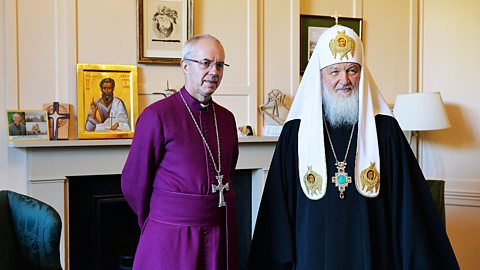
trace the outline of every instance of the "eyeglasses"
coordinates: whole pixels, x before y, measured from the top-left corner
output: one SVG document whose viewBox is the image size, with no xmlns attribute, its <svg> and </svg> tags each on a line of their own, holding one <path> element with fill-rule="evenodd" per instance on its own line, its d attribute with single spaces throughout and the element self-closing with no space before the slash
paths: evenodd
<svg viewBox="0 0 480 270">
<path fill-rule="evenodd" d="M 216 68 L 220 70 L 223 70 L 225 66 L 229 67 L 229 64 L 227 64 L 223 62 L 215 62 L 211 60 L 207 59 L 199 60 L 189 59 L 185 58 L 184 60 L 194 62 L 199 64 L 201 68 L 205 69 L 210 68 L 213 66 L 211 65 L 215 65 Z"/>
</svg>

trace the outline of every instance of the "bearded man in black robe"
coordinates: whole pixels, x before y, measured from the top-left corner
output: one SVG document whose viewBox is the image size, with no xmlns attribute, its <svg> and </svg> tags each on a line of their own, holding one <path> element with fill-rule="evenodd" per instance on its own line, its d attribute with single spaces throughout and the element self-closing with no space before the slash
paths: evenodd
<svg viewBox="0 0 480 270">
<path fill-rule="evenodd" d="M 459 269 L 456 258 L 420 167 L 405 137 L 386 102 L 377 90 L 363 62 L 363 46 L 359 37 L 351 28 L 335 25 L 321 35 L 304 74 L 276 148 L 267 179 L 256 223 L 249 259 L 249 269 L 300 269 L 304 270 L 393 269 Z"/>
</svg>

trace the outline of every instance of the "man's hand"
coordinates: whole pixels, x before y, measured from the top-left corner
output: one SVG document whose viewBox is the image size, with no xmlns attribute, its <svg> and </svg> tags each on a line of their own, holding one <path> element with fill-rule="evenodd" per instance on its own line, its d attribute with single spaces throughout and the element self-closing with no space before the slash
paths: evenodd
<svg viewBox="0 0 480 270">
<path fill-rule="evenodd" d="M 98 110 L 98 106 L 96 104 L 94 100 L 94 98 L 92 95 L 92 100 L 90 105 L 91 107 L 91 112 L 92 110 L 90 117 L 93 119 L 98 123 L 103 123 L 103 121 Z"/>
</svg>

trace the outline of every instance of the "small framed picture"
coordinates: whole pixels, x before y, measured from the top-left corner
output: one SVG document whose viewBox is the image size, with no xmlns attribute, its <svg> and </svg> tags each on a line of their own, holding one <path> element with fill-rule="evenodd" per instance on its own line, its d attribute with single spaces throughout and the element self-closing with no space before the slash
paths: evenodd
<svg viewBox="0 0 480 270">
<path fill-rule="evenodd" d="M 49 130 L 48 125 L 47 110 L 26 110 L 22 111 L 18 110 L 7 110 L 6 113 L 7 119 L 8 141 L 49 141 Z"/>
<path fill-rule="evenodd" d="M 179 64 L 182 56 L 182 50 L 183 44 L 193 35 L 193 4 L 194 0 L 138 0 L 138 63 Z"/>
<path fill-rule="evenodd" d="M 101 139 L 132 138 L 138 111 L 137 66 L 123 65 L 78 64 L 77 65 L 77 85 L 78 117 L 78 139 Z"/>
<path fill-rule="evenodd" d="M 311 55 L 321 34 L 327 29 L 335 25 L 335 18 L 331 16 L 300 15 L 300 74 L 303 75 Z M 356 18 L 338 17 L 338 24 L 348 27 L 352 29 L 357 33 L 360 38 L 362 38 L 362 18 Z"/>
</svg>

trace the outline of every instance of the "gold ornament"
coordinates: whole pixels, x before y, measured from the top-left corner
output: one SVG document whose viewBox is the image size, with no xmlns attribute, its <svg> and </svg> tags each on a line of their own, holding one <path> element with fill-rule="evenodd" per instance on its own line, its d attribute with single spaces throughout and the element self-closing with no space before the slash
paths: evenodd
<svg viewBox="0 0 480 270">
<path fill-rule="evenodd" d="M 335 38 L 330 41 L 329 46 L 333 56 L 335 60 L 338 52 L 340 55 L 340 59 L 338 60 L 342 60 L 345 57 L 348 61 L 349 57 L 348 56 L 349 51 L 351 55 L 353 58 L 355 51 L 355 43 L 354 39 L 350 37 L 345 34 L 345 31 L 337 31 L 337 35 L 338 34 Z"/>
<path fill-rule="evenodd" d="M 360 178 L 362 187 L 361 187 L 363 191 L 370 192 L 377 192 L 379 191 L 380 181 L 380 175 L 378 171 L 376 170 L 374 162 L 370 162 L 370 166 L 365 169 L 361 171 Z"/>
<path fill-rule="evenodd" d="M 317 195 L 321 190 L 322 184 L 322 180 L 321 176 L 314 171 L 313 172 L 312 166 L 308 166 L 308 170 L 304 177 L 303 178 L 304 183 L 308 193 L 311 195 Z"/>
</svg>

